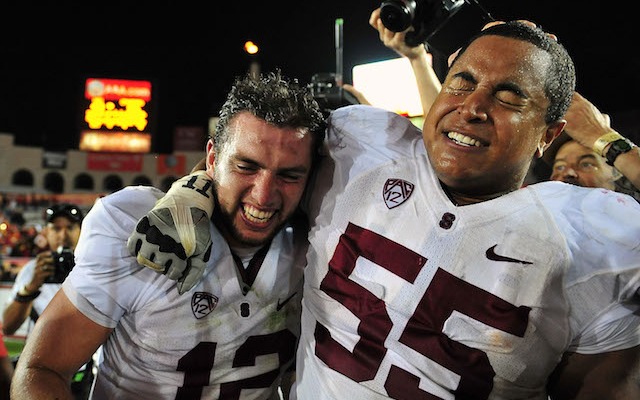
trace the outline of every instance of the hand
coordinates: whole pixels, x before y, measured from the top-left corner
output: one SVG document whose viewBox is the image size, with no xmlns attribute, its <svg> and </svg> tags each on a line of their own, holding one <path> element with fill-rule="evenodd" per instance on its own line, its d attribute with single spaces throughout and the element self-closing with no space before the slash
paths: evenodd
<svg viewBox="0 0 640 400">
<path fill-rule="evenodd" d="M 343 84 L 342 86 L 343 90 L 345 90 L 350 93 L 357 99 L 360 104 L 367 105 L 371 105 L 371 104 L 368 100 L 363 93 L 358 90 L 353 86 L 349 84 Z"/>
<path fill-rule="evenodd" d="M 602 135 L 612 130 L 610 123 L 610 117 L 606 114 L 601 113 L 598 108 L 577 92 L 575 92 L 570 106 L 565 116 L 567 123 L 564 131 L 574 140 L 588 148 L 593 148 L 595 141 Z"/>
<path fill-rule="evenodd" d="M 203 171 L 197 171 L 174 182 L 169 190 L 146 215 L 140 219 L 127 244 L 130 254 L 136 257 L 138 263 L 166 275 L 171 279 L 178 281 L 178 290 L 181 295 L 189 290 L 200 281 L 211 254 L 210 218 L 213 211 L 214 203 L 211 178 Z"/>
<path fill-rule="evenodd" d="M 400 55 L 409 59 L 412 60 L 422 57 L 427 57 L 427 52 L 425 46 L 421 44 L 417 46 L 412 47 L 406 44 L 405 39 L 406 33 L 414 29 L 410 28 L 402 32 L 393 32 L 385 27 L 380 17 L 380 8 L 376 8 L 370 15 L 369 24 L 378 31 L 380 40 L 385 46 L 393 50 Z"/>
<path fill-rule="evenodd" d="M 40 289 L 43 284 L 47 278 L 54 274 L 55 268 L 54 261 L 52 255 L 52 251 L 44 251 L 39 253 L 36 257 L 36 265 L 34 271 L 33 276 L 29 284 L 27 285 L 31 292 L 35 292 Z"/>
</svg>

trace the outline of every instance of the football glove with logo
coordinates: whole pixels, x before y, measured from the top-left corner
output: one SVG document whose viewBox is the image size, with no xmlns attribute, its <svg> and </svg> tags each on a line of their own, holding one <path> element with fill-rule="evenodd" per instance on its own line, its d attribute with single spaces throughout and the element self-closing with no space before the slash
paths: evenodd
<svg viewBox="0 0 640 400">
<path fill-rule="evenodd" d="M 178 290 L 180 294 L 187 292 L 200 281 L 211 254 L 210 218 L 213 211 L 214 203 L 211 178 L 203 171 L 197 171 L 174 182 L 169 190 L 144 217 L 139 220 L 134 231 L 130 236 L 127 244 L 130 254 L 136 257 L 138 263 L 166 275 L 171 279 L 178 281 Z"/>
</svg>

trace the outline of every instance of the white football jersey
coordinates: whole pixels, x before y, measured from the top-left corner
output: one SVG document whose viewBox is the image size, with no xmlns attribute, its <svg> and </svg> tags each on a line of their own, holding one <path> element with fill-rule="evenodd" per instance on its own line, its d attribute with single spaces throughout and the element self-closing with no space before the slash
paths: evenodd
<svg viewBox="0 0 640 400">
<path fill-rule="evenodd" d="M 458 207 L 447 198 L 429 162 L 420 132 L 407 118 L 368 106 L 348 106 L 333 112 L 327 137 L 330 160 L 322 165 L 310 210 L 313 217 L 303 300 L 302 330 L 297 365 L 297 399 L 347 399 L 547 399 L 545 383 L 564 352 L 593 353 L 629 348 L 640 344 L 639 303 L 636 292 L 640 284 L 640 205 L 629 196 L 601 189 L 588 189 L 557 182 L 538 183 L 489 201 Z"/>
<path fill-rule="evenodd" d="M 295 351 L 299 335 L 300 305 L 305 247 L 298 244 L 292 228 L 286 228 L 275 237 L 260 267 L 239 272 L 226 241 L 211 223 L 213 250 L 202 280 L 187 293 L 179 296 L 176 282 L 148 268 L 140 266 L 128 252 L 126 243 L 138 220 L 150 210 L 163 193 L 156 189 L 141 186 L 126 188 L 98 200 L 84 220 L 80 239 L 76 252 L 76 265 L 63 285 L 63 290 L 81 312 L 98 324 L 114 329 L 104 346 L 93 391 L 93 399 L 276 399 L 280 376 L 295 362 Z M 245 285 L 249 278 L 256 278 L 251 286 Z M 306 243 L 306 231 L 302 231 L 302 238 Z"/>
</svg>

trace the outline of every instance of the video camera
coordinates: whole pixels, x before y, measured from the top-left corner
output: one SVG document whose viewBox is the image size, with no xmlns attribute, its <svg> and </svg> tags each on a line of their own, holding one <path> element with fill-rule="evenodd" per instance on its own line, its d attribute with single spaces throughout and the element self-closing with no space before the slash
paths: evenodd
<svg viewBox="0 0 640 400">
<path fill-rule="evenodd" d="M 444 56 L 448 56 L 461 47 L 487 23 L 495 19 L 475 0 L 384 0 L 381 4 L 380 17 L 383 24 L 386 28 L 394 32 L 402 32 L 413 26 L 413 31 L 408 32 L 405 37 L 405 41 L 409 46 L 414 47 L 424 43 L 428 45 L 430 51 L 434 50 Z"/>
<path fill-rule="evenodd" d="M 75 265 L 73 250 L 67 247 L 59 246 L 57 251 L 52 253 L 52 256 L 54 261 L 55 273 L 46 278 L 45 283 L 62 283 L 66 278 Z"/>
<path fill-rule="evenodd" d="M 335 22 L 336 73 L 319 73 L 312 76 L 311 82 L 308 86 L 314 98 L 320 106 L 325 117 L 333 110 L 343 106 L 349 105 L 360 104 L 354 95 L 349 92 L 344 90 L 342 86 L 343 82 L 343 26 L 344 22 L 342 18 L 338 18 Z"/>
<path fill-rule="evenodd" d="M 355 96 L 343 89 L 337 81 L 335 73 L 318 73 L 313 75 L 309 87 L 315 100 L 316 100 L 325 114 L 340 107 L 359 103 Z"/>
</svg>

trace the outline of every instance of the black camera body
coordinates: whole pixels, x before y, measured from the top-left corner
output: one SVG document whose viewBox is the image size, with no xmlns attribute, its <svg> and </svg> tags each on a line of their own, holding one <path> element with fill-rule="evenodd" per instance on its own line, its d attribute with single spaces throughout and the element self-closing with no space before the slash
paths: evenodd
<svg viewBox="0 0 640 400">
<path fill-rule="evenodd" d="M 52 253 L 52 258 L 53 256 L 55 270 L 54 274 L 49 276 L 45 281 L 45 283 L 62 283 L 66 278 L 75 265 L 73 250 L 67 247 L 62 247 L 62 246 L 57 249 L 57 251 Z"/>
<path fill-rule="evenodd" d="M 395 32 L 401 32 L 411 27 L 415 28 L 406 34 L 405 41 L 409 46 L 414 47 L 420 44 L 427 43 L 430 52 L 434 50 L 444 56 L 449 56 L 461 47 L 482 28 L 485 24 L 494 20 L 492 16 L 475 0 L 384 0 L 381 5 L 380 19 L 386 28 Z"/>
</svg>

